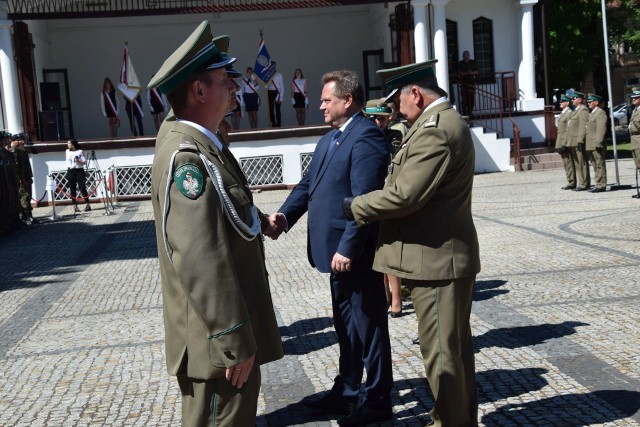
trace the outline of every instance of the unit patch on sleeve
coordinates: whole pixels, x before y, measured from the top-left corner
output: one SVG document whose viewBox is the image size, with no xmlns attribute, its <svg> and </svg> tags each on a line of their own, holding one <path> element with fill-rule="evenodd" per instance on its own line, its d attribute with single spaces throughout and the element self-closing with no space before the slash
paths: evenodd
<svg viewBox="0 0 640 427">
<path fill-rule="evenodd" d="M 177 187 L 182 194 L 191 199 L 197 199 L 202 193 L 204 189 L 204 182 L 203 175 L 199 168 L 195 164 L 185 163 L 177 168 L 173 177 Z"/>
</svg>

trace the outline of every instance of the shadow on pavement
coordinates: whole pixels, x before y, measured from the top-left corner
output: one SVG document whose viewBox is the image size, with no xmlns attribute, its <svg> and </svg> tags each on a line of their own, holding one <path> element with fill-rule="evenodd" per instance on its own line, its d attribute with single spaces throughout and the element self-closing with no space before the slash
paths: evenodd
<svg viewBox="0 0 640 427">
<path fill-rule="evenodd" d="M 337 339 L 331 318 L 327 317 L 319 317 L 317 318 L 299 320 L 287 326 L 280 326 L 280 333 L 283 339 L 283 347 L 286 355 L 303 355 L 327 347 L 331 346 L 337 343 Z M 332 328 L 330 331 L 318 332 L 328 328 Z"/>
<path fill-rule="evenodd" d="M 570 394 L 555 396 L 550 398 L 521 403 L 507 404 L 482 417 L 481 422 L 488 426 L 495 426 L 504 425 L 506 421 L 513 421 L 520 420 L 520 426 L 528 423 L 532 425 L 562 427 L 586 426 L 594 424 L 599 425 L 632 416 L 637 413 L 640 406 L 640 392 L 620 390 L 602 390 L 583 394 Z M 592 410 L 587 416 L 582 409 L 577 411 L 580 415 L 576 416 L 571 413 L 576 408 L 593 407 L 596 399 L 605 401 L 618 410 L 615 414 L 610 412 L 604 414 Z M 540 414 L 549 414 L 546 419 L 540 419 Z M 600 405 L 600 402 L 595 402 L 595 405 Z"/>
<path fill-rule="evenodd" d="M 499 295 L 505 294 L 509 293 L 509 290 L 503 289 L 497 289 L 508 282 L 504 280 L 479 280 L 475 282 L 474 290 L 474 294 L 473 301 L 482 301 L 490 299 Z"/>
<path fill-rule="evenodd" d="M 479 336 L 474 338 L 474 345 L 476 353 L 481 349 L 491 347 L 499 347 L 512 349 L 531 346 L 543 343 L 549 340 L 563 337 L 576 333 L 575 328 L 579 326 L 587 326 L 588 324 L 581 322 L 567 321 L 557 324 L 546 324 L 508 328 L 500 328 L 489 331 Z"/>
<path fill-rule="evenodd" d="M 96 262 L 152 258 L 157 256 L 154 221 L 133 221 L 94 225 L 67 217 L 60 221 L 48 222 L 21 228 L 13 233 L 0 237 L 0 258 L 4 267 L 0 270 L 0 293 L 10 289 L 38 287 L 57 282 L 57 280 L 36 281 L 32 279 L 44 276 L 60 277 L 83 269 L 78 266 L 89 265 Z"/>
</svg>

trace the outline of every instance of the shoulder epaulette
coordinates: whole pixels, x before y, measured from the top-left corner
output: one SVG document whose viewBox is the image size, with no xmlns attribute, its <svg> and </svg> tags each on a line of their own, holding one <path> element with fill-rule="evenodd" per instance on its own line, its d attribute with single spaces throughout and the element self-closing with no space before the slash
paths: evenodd
<svg viewBox="0 0 640 427">
<path fill-rule="evenodd" d="M 426 121 L 424 125 L 424 128 L 435 127 L 437 127 L 439 118 L 439 114 L 432 114 Z"/>
<path fill-rule="evenodd" d="M 179 145 L 179 150 L 181 151 L 185 150 L 194 151 L 199 151 L 197 146 L 194 140 L 191 136 L 187 135 L 182 135 L 182 139 Z"/>
</svg>

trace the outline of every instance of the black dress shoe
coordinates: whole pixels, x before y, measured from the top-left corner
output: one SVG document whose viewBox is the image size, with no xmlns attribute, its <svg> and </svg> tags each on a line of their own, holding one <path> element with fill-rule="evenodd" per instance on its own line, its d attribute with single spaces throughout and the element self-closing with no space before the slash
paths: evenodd
<svg viewBox="0 0 640 427">
<path fill-rule="evenodd" d="M 342 418 L 338 419 L 338 426 L 364 426 L 375 423 L 392 419 L 394 415 L 391 406 L 384 405 L 379 408 L 374 408 L 367 405 L 363 404 L 352 414 Z"/>
<path fill-rule="evenodd" d="M 561 188 L 563 190 L 572 190 L 576 188 L 577 187 L 573 186 L 568 185 Z"/>
<path fill-rule="evenodd" d="M 573 191 L 586 191 L 586 188 L 577 187 L 572 190 Z"/>
<path fill-rule="evenodd" d="M 606 188 L 600 188 L 596 187 L 590 190 L 589 191 L 593 193 L 606 192 Z"/>
<path fill-rule="evenodd" d="M 411 342 L 415 345 L 419 345 L 420 343 L 420 338 L 418 337 L 416 338 Z"/>
<path fill-rule="evenodd" d="M 403 310 L 396 312 L 390 310 L 389 313 L 388 311 L 390 317 L 394 318 L 398 318 L 403 316 L 404 315 L 402 311 Z"/>
<path fill-rule="evenodd" d="M 357 400 L 352 400 L 340 397 L 336 397 L 329 393 L 319 398 L 315 399 L 308 398 L 301 401 L 303 405 L 316 411 L 334 414 L 347 415 L 351 413 L 355 408 L 357 404 Z"/>
</svg>

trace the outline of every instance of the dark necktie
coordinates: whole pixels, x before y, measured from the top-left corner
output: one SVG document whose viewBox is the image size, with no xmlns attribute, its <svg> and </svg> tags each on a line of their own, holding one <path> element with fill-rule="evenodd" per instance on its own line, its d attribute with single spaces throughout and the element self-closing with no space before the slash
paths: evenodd
<svg viewBox="0 0 640 427">
<path fill-rule="evenodd" d="M 343 131 L 337 130 L 334 134 L 332 138 L 330 146 L 328 151 L 327 156 L 330 156 L 334 149 L 336 148 L 338 144 L 338 140 L 342 132 Z"/>
</svg>

